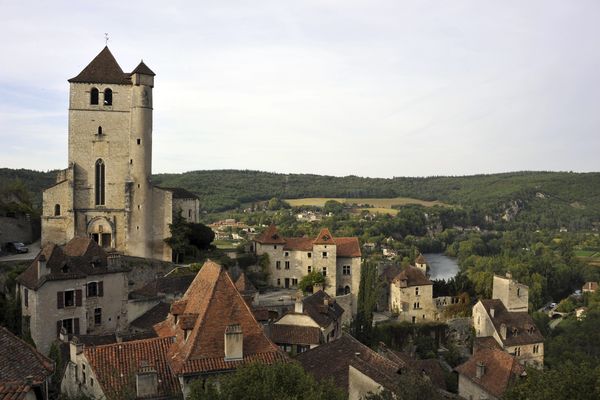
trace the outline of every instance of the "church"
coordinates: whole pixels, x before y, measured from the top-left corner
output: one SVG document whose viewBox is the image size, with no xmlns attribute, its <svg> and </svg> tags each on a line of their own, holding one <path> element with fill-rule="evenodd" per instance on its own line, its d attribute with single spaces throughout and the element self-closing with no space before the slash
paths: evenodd
<svg viewBox="0 0 600 400">
<path fill-rule="evenodd" d="M 163 240 L 170 236 L 169 224 L 173 221 L 173 213 L 181 212 L 188 222 L 199 222 L 199 198 L 186 190 L 154 187 L 151 180 L 152 160 L 153 91 L 155 74 L 143 61 L 130 73 L 124 72 L 106 46 L 78 75 L 70 79 L 68 145 L 68 167 L 58 173 L 56 184 L 43 192 L 42 247 L 49 243 L 63 245 L 75 237 L 90 237 L 106 250 L 115 250 L 126 255 L 171 261 L 172 251 Z"/>
</svg>

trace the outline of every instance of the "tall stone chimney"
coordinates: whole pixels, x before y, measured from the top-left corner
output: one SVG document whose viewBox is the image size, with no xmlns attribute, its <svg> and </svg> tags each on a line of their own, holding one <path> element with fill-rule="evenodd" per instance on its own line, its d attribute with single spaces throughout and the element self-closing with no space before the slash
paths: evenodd
<svg viewBox="0 0 600 400">
<path fill-rule="evenodd" d="M 503 340 L 506 340 L 507 334 L 507 328 L 506 324 L 502 323 L 500 327 L 500 335 Z"/>
<path fill-rule="evenodd" d="M 225 332 L 224 344 L 225 356 L 225 361 L 234 360 L 239 360 L 243 359 L 243 335 L 241 325 L 237 324 L 231 324 L 226 327 Z"/>
<path fill-rule="evenodd" d="M 494 318 L 495 314 L 495 310 L 494 308 L 490 308 L 490 314 L 491 318 Z"/>
<path fill-rule="evenodd" d="M 302 314 L 303 312 L 303 304 L 302 300 L 303 300 L 302 292 L 300 291 L 299 290 L 296 296 L 294 312 L 297 313 Z"/>
<path fill-rule="evenodd" d="M 137 398 L 154 397 L 158 395 L 158 375 L 157 371 L 154 367 L 149 365 L 146 361 L 142 361 L 140 366 L 136 374 L 136 386 Z"/>
<path fill-rule="evenodd" d="M 481 361 L 477 363 L 476 368 L 476 377 L 479 379 L 481 379 L 485 373 L 485 365 Z"/>
<path fill-rule="evenodd" d="M 47 270 L 46 265 L 47 261 L 45 256 L 44 254 L 40 254 L 38 258 L 37 265 L 37 273 L 38 279 L 40 279 L 45 275 L 47 274 Z"/>
</svg>

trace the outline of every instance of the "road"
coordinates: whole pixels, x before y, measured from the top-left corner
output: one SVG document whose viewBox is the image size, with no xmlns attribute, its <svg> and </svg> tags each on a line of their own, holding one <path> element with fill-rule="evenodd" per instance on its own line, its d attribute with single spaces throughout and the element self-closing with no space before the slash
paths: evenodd
<svg viewBox="0 0 600 400">
<path fill-rule="evenodd" d="M 4 256 L 0 256 L 0 262 L 9 261 L 32 260 L 36 257 L 40 250 L 40 242 L 39 240 L 27 246 L 30 252 L 22 254 L 9 254 Z"/>
</svg>

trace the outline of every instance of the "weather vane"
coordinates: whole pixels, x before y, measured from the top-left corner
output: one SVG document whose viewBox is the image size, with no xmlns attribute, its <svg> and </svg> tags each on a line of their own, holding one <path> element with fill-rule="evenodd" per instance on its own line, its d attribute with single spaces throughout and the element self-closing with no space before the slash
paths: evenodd
<svg viewBox="0 0 600 400">
<path fill-rule="evenodd" d="M 107 45 L 109 40 L 109 36 L 108 33 L 104 33 L 105 39 L 105 45 Z"/>
</svg>

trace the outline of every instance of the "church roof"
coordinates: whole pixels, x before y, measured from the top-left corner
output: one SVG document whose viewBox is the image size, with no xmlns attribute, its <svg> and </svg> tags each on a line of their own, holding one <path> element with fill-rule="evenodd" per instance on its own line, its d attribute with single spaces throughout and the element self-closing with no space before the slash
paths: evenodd
<svg viewBox="0 0 600 400">
<path fill-rule="evenodd" d="M 182 299 L 173 304 L 169 317 L 161 323 L 156 325 L 155 329 L 159 336 L 176 336 L 176 340 L 169 350 L 169 358 L 172 371 L 176 374 L 191 374 L 210 373 L 231 370 L 248 363 L 257 361 L 269 364 L 278 361 L 286 360 L 285 356 L 266 336 L 261 326 L 257 321 L 227 272 L 220 265 L 208 260 L 202 267 Z M 226 328 L 234 324 L 240 324 L 243 335 L 243 359 L 235 361 L 225 360 L 224 345 L 224 336 Z M 183 329 L 190 331 L 186 341 Z M 174 316 L 177 312 L 179 316 L 176 324 Z"/>
<path fill-rule="evenodd" d="M 119 84 L 127 85 L 131 84 L 130 74 L 124 73 L 107 46 L 77 75 L 77 76 L 68 80 L 71 83 L 96 83 Z"/>
<path fill-rule="evenodd" d="M 131 72 L 131 75 L 138 73 L 138 74 L 142 74 L 154 76 L 156 75 L 142 60 L 138 66 Z"/>
</svg>

